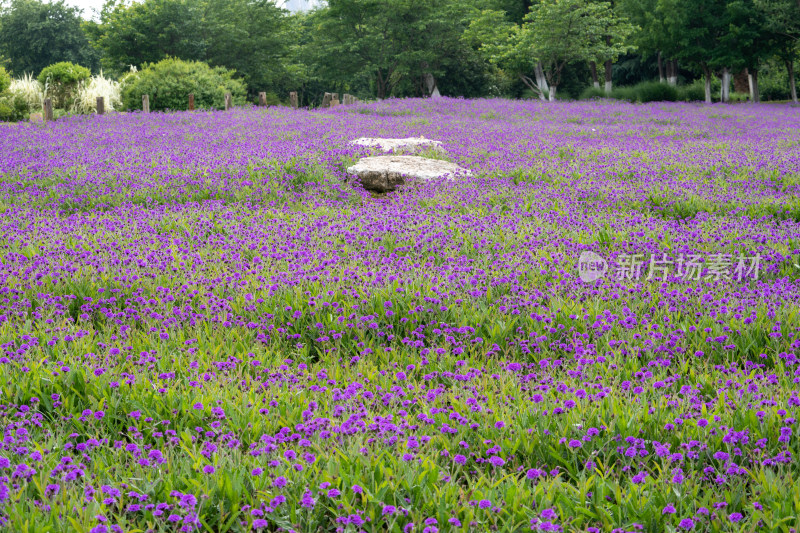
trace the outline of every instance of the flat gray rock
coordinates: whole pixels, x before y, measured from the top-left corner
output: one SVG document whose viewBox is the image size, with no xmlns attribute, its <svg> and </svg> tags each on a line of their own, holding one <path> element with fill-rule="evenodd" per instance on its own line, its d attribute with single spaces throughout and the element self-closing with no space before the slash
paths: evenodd
<svg viewBox="0 0 800 533">
<path fill-rule="evenodd" d="M 348 174 L 357 176 L 361 184 L 366 190 L 379 193 L 390 192 L 395 190 L 410 180 L 453 179 L 458 176 L 466 176 L 471 174 L 469 170 L 463 168 L 451 162 L 414 156 L 390 155 L 388 156 L 374 156 L 361 159 L 354 165 L 347 168 Z"/>
<path fill-rule="evenodd" d="M 422 149 L 428 148 L 440 151 L 442 150 L 440 141 L 431 140 L 421 137 L 397 138 L 370 138 L 364 137 L 356 139 L 350 142 L 351 145 L 357 146 L 374 147 L 379 149 L 384 152 L 392 151 L 397 152 L 413 152 Z"/>
</svg>

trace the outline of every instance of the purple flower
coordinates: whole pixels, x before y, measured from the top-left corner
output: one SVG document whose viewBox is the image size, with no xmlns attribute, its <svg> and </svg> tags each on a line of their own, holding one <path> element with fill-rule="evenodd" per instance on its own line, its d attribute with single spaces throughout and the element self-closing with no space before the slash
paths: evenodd
<svg viewBox="0 0 800 533">
<path fill-rule="evenodd" d="M 493 456 L 489 458 L 489 462 L 495 467 L 502 467 L 505 463 L 505 462 L 501 457 L 497 456 Z"/>
</svg>

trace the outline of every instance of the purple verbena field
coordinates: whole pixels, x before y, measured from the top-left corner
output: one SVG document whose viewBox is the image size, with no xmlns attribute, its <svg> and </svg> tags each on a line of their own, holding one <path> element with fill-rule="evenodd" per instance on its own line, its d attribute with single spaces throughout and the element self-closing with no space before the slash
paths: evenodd
<svg viewBox="0 0 800 533">
<path fill-rule="evenodd" d="M 72 117 L 43 125 L 0 126 L 0 422 L 0 512 L 5 532 L 469 531 L 795 531 L 800 525 L 797 411 L 800 405 L 800 268 L 800 109 L 784 106 L 525 102 L 442 99 L 389 101 L 317 111 L 270 109 Z M 443 141 L 444 152 L 424 155 L 452 160 L 474 172 L 471 178 L 410 184 L 401 191 L 375 198 L 346 179 L 345 167 L 371 151 L 347 145 L 354 138 L 422 136 Z M 608 261 L 607 275 L 588 283 L 579 278 L 578 258 L 589 250 Z M 640 272 L 625 272 L 621 265 L 636 253 L 645 261 Z M 759 269 L 739 274 L 739 257 L 760 258 Z M 649 277 L 650 257 L 675 263 Z M 693 278 L 678 268 L 693 256 L 700 267 Z"/>
</svg>

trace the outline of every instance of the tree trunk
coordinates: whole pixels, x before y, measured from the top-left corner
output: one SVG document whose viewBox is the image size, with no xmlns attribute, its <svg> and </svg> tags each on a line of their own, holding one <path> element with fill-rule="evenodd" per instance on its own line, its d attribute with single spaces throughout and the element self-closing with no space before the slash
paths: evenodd
<svg viewBox="0 0 800 533">
<path fill-rule="evenodd" d="M 725 67 L 722 72 L 721 95 L 721 101 L 727 103 L 730 101 L 730 95 L 731 75 L 729 67 Z"/>
<path fill-rule="evenodd" d="M 752 70 L 748 69 L 748 77 L 750 96 L 750 100 L 754 103 L 760 103 L 760 97 L 758 83 L 758 71 L 754 69 Z"/>
<path fill-rule="evenodd" d="M 660 83 L 665 83 L 664 68 L 662 58 L 662 54 L 660 50 L 657 55 L 658 70 L 659 74 L 659 79 Z"/>
<path fill-rule="evenodd" d="M 798 104 L 798 100 L 794 70 L 794 66 L 792 60 L 785 61 L 789 81 L 791 98 L 794 104 Z"/>
<path fill-rule="evenodd" d="M 760 95 L 759 84 L 758 71 L 754 69 L 752 75 L 752 80 L 753 89 L 752 98 L 754 103 L 760 103 Z"/>
<path fill-rule="evenodd" d="M 705 98 L 705 103 L 710 104 L 712 103 L 711 88 L 711 73 L 710 69 L 707 65 L 703 65 L 704 80 Z"/>
<path fill-rule="evenodd" d="M 550 85 L 549 90 L 549 98 L 550 102 L 551 102 L 555 101 L 556 97 L 556 93 L 557 87 L 556 85 Z"/>
<path fill-rule="evenodd" d="M 546 95 L 549 91 L 548 83 L 544 71 L 541 61 L 536 63 L 535 70 L 536 83 L 539 90 L 539 94 L 540 100 L 546 100 Z"/>
<path fill-rule="evenodd" d="M 377 96 L 378 99 L 381 100 L 385 99 L 386 91 L 386 82 L 384 78 L 380 69 L 378 69 L 376 82 Z"/>
<path fill-rule="evenodd" d="M 592 61 L 591 63 L 590 61 L 590 67 L 593 83 L 593 87 L 597 89 L 599 88 L 599 80 L 598 78 L 596 62 Z"/>
<path fill-rule="evenodd" d="M 668 84 L 673 86 L 677 86 L 678 70 L 678 64 L 677 60 L 673 59 L 674 60 L 668 60 Z"/>
<path fill-rule="evenodd" d="M 605 61 L 604 67 L 605 73 L 605 83 L 604 88 L 606 95 L 610 94 L 612 90 L 612 81 L 613 67 L 611 59 Z"/>
</svg>

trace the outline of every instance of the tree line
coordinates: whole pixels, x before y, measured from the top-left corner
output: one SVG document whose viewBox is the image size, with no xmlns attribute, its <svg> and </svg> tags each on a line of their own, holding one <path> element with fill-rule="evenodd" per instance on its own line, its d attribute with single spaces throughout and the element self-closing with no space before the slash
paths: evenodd
<svg viewBox="0 0 800 533">
<path fill-rule="evenodd" d="M 666 85 L 697 85 L 706 101 L 731 99 L 731 88 L 746 86 L 751 99 L 758 100 L 760 95 L 797 101 L 796 68 L 800 53 L 800 0 L 329 0 L 321 7 L 305 13 L 290 13 L 269 0 L 108 0 L 94 21 L 83 19 L 80 10 L 60 0 L 0 0 L 0 65 L 16 76 L 37 75 L 46 67 L 65 60 L 116 77 L 172 57 L 235 71 L 233 76 L 242 80 L 250 98 L 266 90 L 272 99 L 284 99 L 290 90 L 299 92 L 302 105 L 316 105 L 326 91 L 355 94 L 362 98 L 444 95 L 470 97 L 491 96 L 555 98 L 579 96 L 588 86 L 591 95 L 613 94 L 615 85 L 657 80 Z"/>
</svg>

